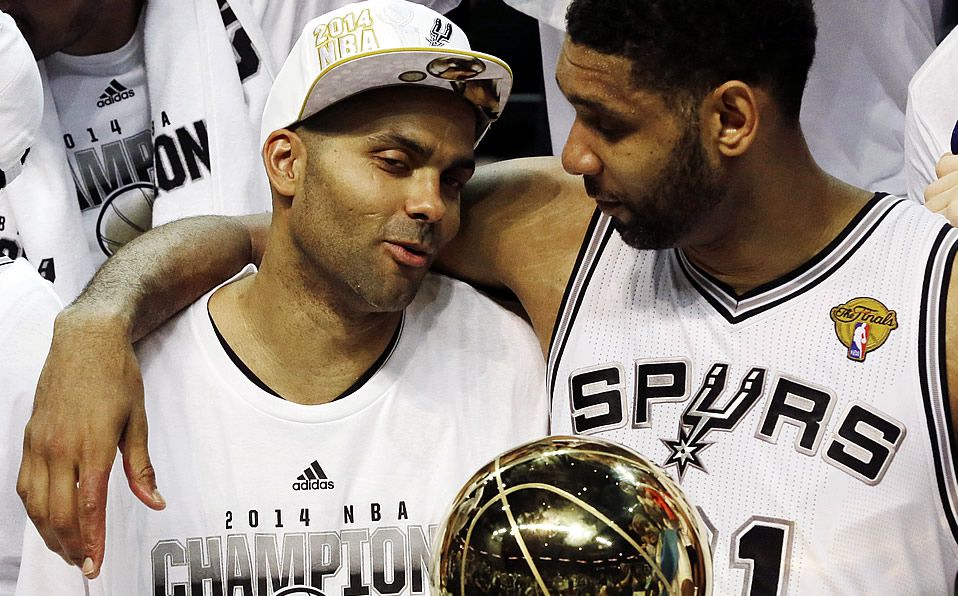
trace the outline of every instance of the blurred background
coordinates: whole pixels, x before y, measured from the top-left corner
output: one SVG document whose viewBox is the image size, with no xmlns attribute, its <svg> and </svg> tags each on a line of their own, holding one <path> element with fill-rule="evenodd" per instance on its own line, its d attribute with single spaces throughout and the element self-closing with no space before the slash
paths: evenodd
<svg viewBox="0 0 958 596">
<path fill-rule="evenodd" d="M 462 0 L 461 4 L 447 15 L 468 34 L 473 49 L 494 55 L 506 61 L 513 68 L 514 84 L 511 97 L 502 117 L 490 130 L 477 149 L 477 160 L 484 162 L 520 157 L 553 154 L 546 110 L 538 25 L 536 20 L 508 6 L 501 0 Z"/>
</svg>

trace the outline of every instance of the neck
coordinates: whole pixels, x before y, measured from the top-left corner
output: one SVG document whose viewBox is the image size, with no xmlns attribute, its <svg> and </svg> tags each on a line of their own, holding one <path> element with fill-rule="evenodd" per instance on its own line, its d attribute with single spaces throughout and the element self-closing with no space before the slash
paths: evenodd
<svg viewBox="0 0 958 596">
<path fill-rule="evenodd" d="M 370 368 L 386 349 L 402 317 L 402 312 L 373 313 L 348 310 L 331 298 L 331 293 L 298 273 L 307 270 L 287 267 L 270 260 L 268 249 L 258 273 L 222 288 L 213 295 L 209 303 L 210 312 L 222 335 L 243 362 L 268 386 L 289 401 L 304 404 L 320 404 L 334 400 L 350 387 Z"/>
<path fill-rule="evenodd" d="M 100 54 L 119 49 L 131 39 L 136 30 L 141 10 L 146 0 L 105 0 L 102 7 L 97 14 L 93 25 L 87 33 L 62 51 L 67 54 L 82 56 Z"/>
<path fill-rule="evenodd" d="M 705 234 L 682 247 L 688 258 L 699 267 L 741 294 L 778 278 L 798 268 L 826 247 L 862 208 L 872 194 L 839 181 L 822 171 L 814 161 L 799 131 L 795 131 L 793 138 L 772 148 L 757 147 L 751 162 L 743 160 L 730 173 L 733 180 L 729 195 L 711 219 L 717 225 Z"/>
</svg>

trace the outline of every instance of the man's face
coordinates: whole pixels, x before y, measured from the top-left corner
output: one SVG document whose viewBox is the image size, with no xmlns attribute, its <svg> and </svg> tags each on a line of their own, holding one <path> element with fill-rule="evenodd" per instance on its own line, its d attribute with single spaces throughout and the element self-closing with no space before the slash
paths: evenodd
<svg viewBox="0 0 958 596">
<path fill-rule="evenodd" d="M 103 6 L 104 0 L 0 0 L 0 10 L 9 14 L 14 18 L 37 59 L 42 59 L 73 44 L 89 31 Z"/>
<path fill-rule="evenodd" d="M 586 190 L 603 212 L 613 217 L 615 227 L 628 245 L 642 249 L 657 249 L 680 246 L 689 241 L 709 220 L 713 209 L 727 195 L 721 176 L 706 155 L 695 116 L 667 103 L 662 94 L 636 88 L 631 81 L 632 62 L 624 57 L 604 54 L 566 40 L 557 68 L 557 81 L 576 111 L 576 118 L 562 154 L 563 166 L 571 174 L 583 176 Z"/>
<path fill-rule="evenodd" d="M 396 312 L 411 302 L 437 253 L 458 231 L 460 190 L 475 170 L 473 147 L 476 123 L 474 110 L 465 101 L 448 92 L 421 88 L 389 88 L 366 93 L 325 110 L 313 125 L 299 129 L 308 151 L 303 189 L 298 191 L 290 212 L 290 234 L 316 278 L 317 286 L 327 290 L 349 307 L 365 312 Z"/>
</svg>

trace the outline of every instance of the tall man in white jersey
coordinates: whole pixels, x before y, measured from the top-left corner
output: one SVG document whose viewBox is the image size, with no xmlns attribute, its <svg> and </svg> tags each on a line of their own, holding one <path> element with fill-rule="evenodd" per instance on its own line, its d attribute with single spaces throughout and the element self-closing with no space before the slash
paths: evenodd
<svg viewBox="0 0 958 596">
<path fill-rule="evenodd" d="M 544 158 L 491 166 L 469 183 L 474 202 L 464 214 L 462 232 L 440 263 L 467 279 L 511 291 L 523 302 L 549 361 L 553 431 L 603 434 L 637 448 L 675 474 L 712 526 L 716 594 L 863 594 L 896 591 L 919 594 L 952 592 L 958 564 L 952 420 L 958 401 L 949 397 L 958 380 L 954 278 L 956 234 L 944 220 L 900 199 L 851 187 L 825 174 L 813 161 L 798 125 L 801 98 L 816 39 L 810 0 L 575 0 L 570 7 L 567 38 L 557 69 L 558 84 L 577 112 L 560 164 Z M 115 445 L 83 438 L 81 434 L 116 437 L 136 399 L 126 399 L 108 414 L 74 415 L 103 389 L 83 382 L 74 333 L 96 331 L 100 350 L 125 358 L 130 338 L 150 317 L 133 316 L 226 276 L 252 254 L 246 230 L 221 219 L 143 239 L 101 281 L 137 280 L 135 291 L 109 297 L 95 291 L 63 316 L 28 433 L 26 463 L 76 466 L 63 474 L 70 481 L 94 478 Z M 215 237 L 217 256 L 207 250 L 205 274 L 175 275 L 175 268 L 197 257 L 185 239 L 196 232 Z M 146 276 L 127 274 L 170 242 L 179 265 L 159 264 Z M 67 420 L 80 428 L 66 436 L 66 457 L 45 457 L 46 433 L 68 428 Z M 855 325 L 868 325 L 863 353 L 849 358 Z M 114 373 L 108 389 L 131 384 Z M 30 481 L 21 484 L 29 500 L 35 489 Z M 84 524 L 99 517 L 86 508 Z"/>
<path fill-rule="evenodd" d="M 371 0 L 352 4 L 309 22 L 275 82 L 263 116 L 264 160 L 275 200 L 271 229 L 260 271 L 246 270 L 139 343 L 156 472 L 166 480 L 167 509 L 155 513 L 136 503 L 114 478 L 107 532 L 111 537 L 99 578 L 88 587 L 91 593 L 116 596 L 202 592 L 207 583 L 214 594 L 354 593 L 415 594 L 425 591 L 431 534 L 469 473 L 506 449 L 547 433 L 542 361 L 533 333 L 524 322 L 463 283 L 427 274 L 436 254 L 458 231 L 459 192 L 474 170 L 473 146 L 504 107 L 511 85 L 511 71 L 499 58 L 471 51 L 464 33 L 439 13 L 404 0 Z M 26 542 L 18 595 L 84 594 L 80 572 L 54 557 L 32 531 Z M 363 51 L 343 57 L 331 49 L 357 41 Z M 437 67 L 453 59 L 473 66 L 453 74 Z M 92 577 L 101 562 L 90 559 L 82 570 Z"/>
</svg>

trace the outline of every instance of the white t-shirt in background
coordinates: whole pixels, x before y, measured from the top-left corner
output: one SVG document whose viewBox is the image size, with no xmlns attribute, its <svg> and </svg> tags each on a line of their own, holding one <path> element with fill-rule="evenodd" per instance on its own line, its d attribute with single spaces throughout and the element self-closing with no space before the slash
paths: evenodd
<svg viewBox="0 0 958 596">
<path fill-rule="evenodd" d="M 62 128 L 64 146 L 77 191 L 77 198 L 82 214 L 84 233 L 95 262 L 98 266 L 119 247 L 151 227 L 154 178 L 153 147 L 143 45 L 143 29 L 141 25 L 127 44 L 112 52 L 88 56 L 73 56 L 58 52 L 45 60 L 46 70 Z"/>
<path fill-rule="evenodd" d="M 50 283 L 43 280 L 26 260 L 9 261 L 0 257 L 0 348 L 4 356 L 0 359 L 0 596 L 13 596 L 20 564 L 21 543 L 26 517 L 23 507 L 15 490 L 22 450 L 23 430 L 31 412 L 36 384 L 51 341 L 54 317 L 62 307 Z"/>
<path fill-rule="evenodd" d="M 905 136 L 905 171 L 908 187 L 908 197 L 919 202 L 924 202 L 924 189 L 937 178 L 935 166 L 942 155 L 950 151 L 951 136 L 958 120 L 958 29 L 952 31 L 933 53 L 915 75 L 909 86 Z"/>
</svg>

